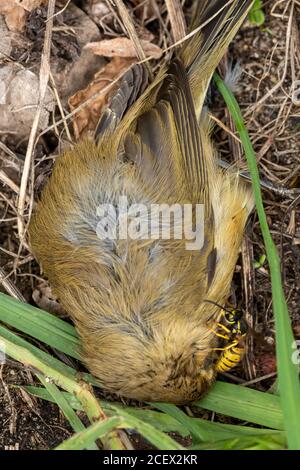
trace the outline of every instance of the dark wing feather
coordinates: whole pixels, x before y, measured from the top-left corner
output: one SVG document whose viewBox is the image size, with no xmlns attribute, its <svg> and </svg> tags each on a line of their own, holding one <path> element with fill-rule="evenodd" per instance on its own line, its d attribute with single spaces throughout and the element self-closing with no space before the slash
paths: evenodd
<svg viewBox="0 0 300 470">
<path fill-rule="evenodd" d="M 205 150 L 202 144 L 194 108 L 194 104 L 185 70 L 180 60 L 175 60 L 157 86 L 155 101 L 149 110 L 142 112 L 134 123 L 132 131 L 142 148 L 139 154 L 141 159 L 140 164 L 142 173 L 144 170 L 145 158 L 149 158 L 150 152 L 153 162 L 152 166 L 153 171 L 169 171 L 171 176 L 184 188 L 185 197 L 194 203 L 205 203 L 208 209 L 210 205 L 207 172 L 207 163 L 205 159 Z M 126 157 L 130 159 L 135 158 L 132 153 Z M 128 134 L 125 139 L 128 147 Z M 134 140 L 131 135 L 130 142 Z M 152 177 L 148 173 L 148 178 Z"/>
<path fill-rule="evenodd" d="M 113 132 L 127 111 L 130 107 L 144 91 L 148 83 L 148 75 L 146 70 L 142 65 L 136 64 L 127 72 L 121 80 L 120 87 L 112 99 L 110 104 L 101 117 L 98 123 L 95 133 L 95 139 L 98 140 L 100 136 L 102 136 L 104 132 Z"/>
</svg>

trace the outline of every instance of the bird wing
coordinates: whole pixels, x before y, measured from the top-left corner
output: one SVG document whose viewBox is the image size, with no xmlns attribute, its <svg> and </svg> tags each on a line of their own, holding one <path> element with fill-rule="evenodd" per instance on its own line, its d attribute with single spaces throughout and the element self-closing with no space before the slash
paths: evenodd
<svg viewBox="0 0 300 470">
<path fill-rule="evenodd" d="M 101 116 L 97 125 L 94 136 L 96 141 L 106 132 L 113 132 L 130 106 L 135 102 L 140 95 L 145 89 L 148 83 L 148 74 L 146 68 L 137 64 L 128 70 L 122 78 L 119 88 L 113 97 L 110 104 Z"/>
<path fill-rule="evenodd" d="M 126 159 L 134 161 L 143 177 L 149 181 L 157 181 L 162 177 L 166 177 L 176 188 L 176 192 L 181 191 L 181 198 L 187 202 L 204 203 L 208 215 L 210 211 L 209 190 L 205 149 L 201 139 L 192 96 L 186 72 L 180 60 L 174 60 L 166 72 L 160 74 L 153 84 L 128 112 L 122 124 L 124 129 L 124 142 Z"/>
</svg>

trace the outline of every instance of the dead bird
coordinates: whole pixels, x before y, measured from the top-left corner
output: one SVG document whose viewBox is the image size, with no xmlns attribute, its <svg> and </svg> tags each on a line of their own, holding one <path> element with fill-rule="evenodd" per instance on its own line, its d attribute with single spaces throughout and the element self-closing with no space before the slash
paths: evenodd
<svg viewBox="0 0 300 470">
<path fill-rule="evenodd" d="M 219 309 L 208 300 L 224 305 L 229 295 L 232 278 L 246 221 L 253 204 L 251 191 L 232 170 L 220 171 L 210 135 L 210 126 L 203 110 L 204 99 L 213 73 L 234 35 L 246 16 L 252 2 L 236 0 L 199 1 L 197 15 L 190 29 L 201 28 L 187 40 L 168 66 L 162 68 L 152 82 L 148 84 L 147 74 L 142 65 L 135 65 L 124 77 L 117 93 L 99 121 L 94 141 L 84 140 L 58 158 L 52 174 L 33 215 L 29 228 L 32 250 L 47 276 L 54 292 L 73 320 L 81 338 L 83 361 L 105 390 L 127 397 L 144 401 L 161 401 L 182 404 L 198 399 L 208 390 L 216 375 L 215 347 L 218 340 L 211 327 L 219 314 Z M 137 204 L 147 208 L 164 204 L 192 207 L 190 221 L 203 229 L 202 245 L 192 249 L 186 247 L 191 238 L 186 234 L 181 238 L 154 238 L 127 236 L 115 236 L 115 224 L 108 230 L 103 224 L 103 207 L 108 210 L 105 223 L 113 222 L 114 215 L 125 216 L 119 206 L 121 197 L 131 206 Z M 204 223 L 199 225 L 196 219 L 198 205 L 202 207 Z M 138 228 L 148 219 L 145 215 L 134 228 Z M 169 224 L 175 229 L 175 222 Z"/>
</svg>

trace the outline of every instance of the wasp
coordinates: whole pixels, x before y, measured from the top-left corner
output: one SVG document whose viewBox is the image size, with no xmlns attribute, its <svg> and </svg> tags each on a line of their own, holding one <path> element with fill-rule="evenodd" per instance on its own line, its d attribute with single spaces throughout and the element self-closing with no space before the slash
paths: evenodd
<svg viewBox="0 0 300 470">
<path fill-rule="evenodd" d="M 221 348 L 215 348 L 215 350 L 223 351 L 217 362 L 215 367 L 218 372 L 228 372 L 238 364 L 244 355 L 245 349 L 245 339 L 248 329 L 248 325 L 243 317 L 244 315 L 242 310 L 234 309 L 227 309 L 210 300 L 206 302 L 212 303 L 221 309 L 221 317 L 216 325 L 219 330 L 212 330 L 216 335 L 224 340 L 229 344 Z"/>
</svg>

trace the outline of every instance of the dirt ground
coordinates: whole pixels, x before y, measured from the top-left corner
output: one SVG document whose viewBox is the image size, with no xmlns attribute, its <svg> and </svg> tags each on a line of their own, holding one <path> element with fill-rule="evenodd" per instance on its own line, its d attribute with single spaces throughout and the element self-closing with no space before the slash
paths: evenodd
<svg viewBox="0 0 300 470">
<path fill-rule="evenodd" d="M 300 7 L 298 1 L 263 1 L 265 20 L 261 27 L 246 21 L 219 68 L 222 73 L 238 64 L 240 74 L 235 89 L 257 157 L 261 178 L 271 189 L 263 189 L 264 202 L 271 232 L 281 256 L 284 286 L 295 335 L 300 339 L 300 219 L 299 215 L 300 161 L 300 91 L 297 101 L 293 95 L 293 86 L 300 77 Z M 112 65 L 103 72 L 104 59 L 83 47 L 90 42 L 120 37 L 122 29 L 116 15 L 103 0 L 66 2 L 67 6 L 54 20 L 51 51 L 51 72 L 50 85 L 56 94 L 47 95 L 47 106 L 42 112 L 42 125 L 35 135 L 42 133 L 35 148 L 35 168 L 34 197 L 37 197 L 50 174 L 55 158 L 71 138 L 75 140 L 92 129 L 109 96 L 92 103 L 74 118 L 69 131 L 64 117 L 112 80 L 122 68 L 133 62 L 132 58 L 112 59 Z M 27 146 L 35 112 L 23 101 L 24 117 L 13 120 L 7 108 L 0 118 L 0 291 L 23 296 L 26 301 L 52 312 L 63 313 L 51 293 L 26 245 L 20 246 L 17 225 L 18 198 Z M 234 277 L 231 304 L 244 307 L 251 332 L 248 336 L 247 354 L 241 365 L 231 374 L 226 374 L 223 379 L 245 384 L 266 392 L 271 388 L 276 377 L 276 367 L 270 278 L 267 265 L 263 258 L 265 252 L 257 217 L 254 211 L 249 221 L 243 246 Z M 50 449 L 71 435 L 71 429 L 56 406 L 34 398 L 17 386 L 37 383 L 35 377 L 16 363 L 10 361 L 0 366 L 0 449 Z M 37 86 L 44 43 L 45 21 L 47 17 L 47 1 L 41 1 L 30 11 L 0 14 L 0 75 L 5 67 L 11 72 L 30 72 L 33 76 L 18 74 L 22 93 L 14 99 L 23 99 L 23 80 L 32 80 L 31 89 Z M 135 24 L 139 37 L 151 44 L 151 54 L 158 53 L 172 42 L 164 1 L 144 2 L 134 0 L 127 3 L 135 14 Z M 237 164 L 244 171 L 245 165 L 239 143 L 232 135 L 233 127 L 223 103 L 215 89 L 211 87 L 208 100 L 212 117 L 215 122 L 214 136 L 220 156 L 224 161 Z M 195 2 L 185 2 L 184 10 L 188 18 Z M 32 185 L 30 176 L 26 196 L 30 199 Z M 27 220 L 30 206 L 25 198 L 25 219 Z M 66 3 L 56 2 L 56 12 L 61 11 Z M 155 70 L 158 62 L 152 61 L 150 66 Z"/>
</svg>

